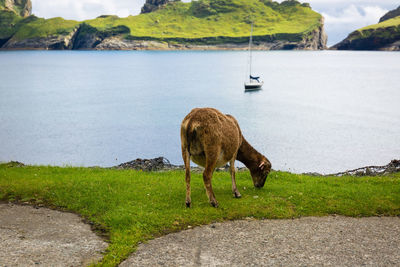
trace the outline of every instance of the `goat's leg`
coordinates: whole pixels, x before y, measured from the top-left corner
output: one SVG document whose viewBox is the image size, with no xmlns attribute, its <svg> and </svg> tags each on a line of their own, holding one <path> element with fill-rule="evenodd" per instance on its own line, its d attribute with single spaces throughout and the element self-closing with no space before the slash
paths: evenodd
<svg viewBox="0 0 400 267">
<path fill-rule="evenodd" d="M 206 164 L 205 169 L 203 173 L 203 179 L 206 190 L 207 195 L 209 199 L 210 204 L 214 207 L 218 207 L 218 203 L 215 197 L 214 193 L 212 189 L 212 184 L 211 182 L 213 173 L 216 165 L 218 153 L 206 153 Z"/>
<path fill-rule="evenodd" d="M 186 207 L 190 207 L 191 205 L 191 189 L 190 182 L 191 178 L 190 167 L 190 156 L 189 152 L 186 148 L 182 147 L 182 157 L 184 162 L 185 168 L 185 172 L 186 190 Z"/>
<path fill-rule="evenodd" d="M 240 198 L 241 196 L 240 192 L 238 190 L 236 185 L 235 172 L 235 167 L 234 165 L 236 157 L 235 155 L 230 161 L 230 171 L 232 182 L 232 191 L 235 198 Z"/>
</svg>

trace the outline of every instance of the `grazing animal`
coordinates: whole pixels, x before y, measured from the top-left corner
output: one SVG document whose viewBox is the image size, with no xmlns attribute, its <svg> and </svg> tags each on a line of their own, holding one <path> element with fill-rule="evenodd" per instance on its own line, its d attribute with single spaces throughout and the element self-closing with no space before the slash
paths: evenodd
<svg viewBox="0 0 400 267">
<path fill-rule="evenodd" d="M 215 109 L 211 108 L 194 108 L 183 120 L 181 126 L 181 141 L 182 155 L 185 167 L 186 193 L 186 206 L 190 207 L 191 203 L 190 172 L 190 160 L 205 168 L 203 174 L 203 179 L 205 186 L 207 195 L 212 206 L 217 207 L 218 203 L 213 192 L 211 181 L 215 168 L 225 165 L 228 161 L 230 164 L 230 171 L 232 182 L 232 190 L 234 197 L 240 198 L 241 196 L 236 186 L 234 160 L 240 160 L 250 171 L 254 186 L 258 188 L 263 187 L 266 179 L 271 169 L 271 163 L 267 158 L 255 150 L 243 137 L 238 123 L 234 117 L 230 115 L 226 115 Z"/>
</svg>

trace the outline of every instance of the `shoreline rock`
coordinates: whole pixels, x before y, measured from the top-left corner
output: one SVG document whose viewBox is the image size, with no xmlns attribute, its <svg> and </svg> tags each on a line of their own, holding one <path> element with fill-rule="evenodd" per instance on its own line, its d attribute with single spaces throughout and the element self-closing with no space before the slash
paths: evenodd
<svg viewBox="0 0 400 267">
<path fill-rule="evenodd" d="M 386 175 L 394 173 L 400 172 L 400 160 L 394 159 L 386 165 L 380 166 L 367 166 L 351 170 L 329 174 L 324 174 L 313 172 L 301 173 L 304 175 L 315 176 L 330 177 L 334 176 L 338 177 L 347 176 L 354 176 L 356 177 L 369 176 Z M 144 159 L 138 158 L 134 160 L 120 164 L 119 165 L 107 168 L 105 169 L 119 169 L 117 170 L 128 169 L 139 170 L 151 172 L 152 171 L 162 171 L 185 170 L 184 165 L 177 165 L 171 164 L 167 158 L 163 157 L 158 157 L 151 159 Z M 23 167 L 28 166 L 23 163 L 16 161 L 12 161 L 7 163 L 8 167 Z M 230 172 L 229 163 L 224 166 L 216 169 L 217 172 L 223 171 L 224 172 Z M 191 166 L 191 171 L 198 172 L 202 172 L 204 168 L 197 166 Z M 246 171 L 249 170 L 245 167 L 236 167 L 236 171 Z M 104 168 L 102 167 L 96 166 L 91 168 Z"/>
<path fill-rule="evenodd" d="M 67 35 L 55 36 L 51 36 L 44 38 L 35 38 L 20 40 L 15 40 L 11 37 L 0 49 L 1 50 L 157 50 L 161 51 L 194 50 L 213 50 L 248 50 L 248 43 L 238 43 L 228 42 L 220 44 L 200 44 L 187 42 L 183 43 L 153 40 L 125 39 L 119 34 L 107 36 L 102 32 L 94 32 L 82 34 L 81 27 L 85 26 L 80 26 Z M 255 41 L 252 48 L 254 50 L 266 51 L 273 50 L 323 50 L 327 49 L 326 42 L 327 38 L 322 25 L 321 27 L 313 31 L 311 34 L 300 41 L 277 40 L 265 41 Z"/>
<path fill-rule="evenodd" d="M 326 176 L 324 177 L 333 176 L 341 177 L 344 176 L 359 176 L 357 177 L 366 176 L 370 176 L 385 175 L 400 172 L 400 160 L 399 160 L 393 159 L 395 160 L 391 160 L 391 162 L 386 165 L 382 166 L 368 166 L 355 169 L 351 170 L 347 170 L 343 172 L 341 172 L 330 174 L 322 175 L 324 174 L 314 173 L 302 173 L 306 175 L 317 176 Z"/>
<path fill-rule="evenodd" d="M 368 176 L 385 175 L 400 172 L 400 160 L 395 159 L 386 165 L 382 166 L 368 166 L 342 172 L 335 173 L 331 174 L 322 174 L 314 172 L 304 173 L 304 175 L 330 177 L 331 176 L 343 177 L 341 176 Z M 152 159 L 141 159 L 139 158 L 135 160 L 120 164 L 120 165 L 112 167 L 110 168 L 117 169 L 132 169 L 146 171 L 160 171 L 181 170 L 185 170 L 185 167 L 182 165 L 175 165 L 171 164 L 169 160 L 163 157 L 160 157 Z M 224 166 L 215 170 L 217 171 L 224 171 L 229 172 L 229 163 Z M 197 172 L 202 172 L 204 169 L 201 167 L 195 167 L 191 166 L 191 170 Z M 246 171 L 249 170 L 245 167 L 238 167 L 236 171 Z"/>
</svg>

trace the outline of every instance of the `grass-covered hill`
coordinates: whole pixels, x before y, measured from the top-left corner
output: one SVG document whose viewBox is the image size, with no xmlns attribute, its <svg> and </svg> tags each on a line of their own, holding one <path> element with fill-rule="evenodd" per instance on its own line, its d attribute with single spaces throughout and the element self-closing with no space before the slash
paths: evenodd
<svg viewBox="0 0 400 267">
<path fill-rule="evenodd" d="M 166 45 L 188 44 L 193 45 L 215 45 L 228 43 L 237 44 L 243 44 L 248 42 L 251 22 L 254 21 L 254 38 L 256 42 L 263 43 L 282 42 L 283 45 L 291 44 L 293 48 L 310 48 L 319 49 L 324 48 L 326 40 L 323 31 L 323 20 L 321 15 L 311 9 L 308 4 L 303 4 L 294 0 L 290 0 L 279 3 L 268 0 L 200 0 L 189 3 L 185 3 L 178 1 L 171 2 L 153 12 L 122 18 L 115 16 L 103 16 L 82 22 L 65 20 L 61 18 L 43 19 L 32 16 L 24 19 L 5 11 L 0 11 L 0 23 L 5 26 L 0 29 L 0 37 L 3 41 L 3 48 L 26 48 L 35 45 L 40 49 L 46 41 L 48 48 L 80 49 L 107 48 L 105 44 L 112 42 L 121 46 L 125 45 L 132 48 L 136 44 L 145 41 L 150 41 Z M 61 46 L 58 42 L 64 42 Z"/>
<path fill-rule="evenodd" d="M 333 49 L 344 50 L 395 50 L 400 51 L 400 16 L 398 16 L 382 21 L 382 22 L 359 29 L 351 33 L 346 39 L 339 43 L 334 46 Z"/>
<path fill-rule="evenodd" d="M 100 29 L 111 26 L 124 25 L 130 28 L 132 36 L 159 38 L 198 38 L 222 36 L 233 37 L 247 37 L 249 33 L 251 21 L 255 22 L 254 34 L 259 36 L 286 33 L 304 33 L 312 31 L 315 27 L 320 26 L 321 15 L 313 11 L 306 5 L 302 5 L 295 1 L 286 1 L 281 4 L 272 1 L 246 0 L 199 0 L 191 3 L 173 2 L 158 10 L 148 14 L 143 14 L 126 18 L 107 17 L 88 21 L 86 22 Z"/>
</svg>

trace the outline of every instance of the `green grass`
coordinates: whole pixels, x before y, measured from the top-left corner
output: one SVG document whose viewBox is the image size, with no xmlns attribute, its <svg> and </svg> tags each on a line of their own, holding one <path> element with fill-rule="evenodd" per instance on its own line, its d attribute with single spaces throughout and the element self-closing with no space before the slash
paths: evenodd
<svg viewBox="0 0 400 267">
<path fill-rule="evenodd" d="M 12 37 L 17 40 L 21 40 L 31 38 L 38 38 L 51 36 L 58 35 L 67 35 L 71 33 L 74 29 L 78 27 L 80 23 L 76 21 L 70 20 L 65 20 L 59 17 L 50 19 L 45 19 L 32 16 L 25 18 L 16 15 L 14 12 L 10 11 L 0 10 L 0 39 L 4 39 Z"/>
<path fill-rule="evenodd" d="M 13 34 L 15 33 L 18 28 L 18 24 L 22 19 L 21 17 L 17 16 L 14 12 L 10 11 L 0 10 L 0 39 L 4 39 L 8 38 Z"/>
<path fill-rule="evenodd" d="M 20 40 L 37 37 L 46 37 L 56 35 L 67 35 L 71 33 L 79 24 L 79 22 L 72 20 L 65 20 L 59 17 L 50 19 L 46 19 L 33 17 L 30 21 L 24 20 L 21 25 L 19 29 L 14 36 L 15 39 Z"/>
<path fill-rule="evenodd" d="M 269 0 L 200 0 L 189 3 L 173 2 L 154 12 L 123 18 L 115 16 L 102 16 L 94 19 L 81 22 L 66 20 L 60 18 L 46 19 L 36 18 L 29 21 L 25 20 L 21 21 L 14 37 L 16 41 L 30 38 L 43 37 L 69 33 L 75 28 L 84 23 L 93 27 L 102 33 L 122 26 L 129 29 L 120 35 L 129 39 L 144 40 L 142 39 L 175 42 L 219 43 L 228 42 L 248 42 L 251 22 L 254 21 L 254 32 L 255 40 L 261 40 L 268 41 L 276 39 L 299 41 L 321 25 L 321 15 L 314 11 L 306 5 L 293 0 L 285 1 L 280 4 Z"/>
<path fill-rule="evenodd" d="M 5 10 L 6 9 L 5 6 L 5 1 L 7 0 L 0 0 L 0 10 Z"/>
<path fill-rule="evenodd" d="M 200 0 L 189 3 L 175 2 L 169 4 L 165 7 L 154 12 L 125 18 L 112 17 L 100 18 L 84 21 L 92 26 L 101 29 L 109 27 L 114 27 L 118 25 L 124 25 L 130 28 L 132 36 L 141 37 L 149 37 L 161 39 L 170 38 L 200 38 L 224 36 L 229 37 L 249 37 L 251 21 L 254 21 L 254 35 L 259 36 L 272 35 L 282 33 L 308 33 L 320 25 L 321 15 L 302 5 L 296 2 L 291 1 L 287 1 L 281 4 L 275 3 L 269 1 L 249 0 Z"/>
<path fill-rule="evenodd" d="M 94 168 L 85 168 L 32 166 L 18 167 L 12 164 L 0 164 L 0 201 L 27 202 L 74 212 L 93 222 L 96 226 L 107 234 L 110 244 L 101 264 L 105 266 L 115 266 L 130 255 L 135 249 L 138 243 L 162 235 L 194 226 L 219 221 L 238 219 L 247 217 L 280 219 L 304 216 L 324 216 L 330 214 L 339 214 L 349 216 L 400 215 L 400 173 L 382 177 L 347 177 L 337 178 L 315 177 L 279 172 L 271 172 L 263 189 L 254 189 L 248 172 L 237 173 L 237 184 L 243 198 L 237 199 L 232 198 L 230 177 L 228 173 L 215 173 L 213 180 L 214 191 L 221 207 L 213 208 L 209 205 L 203 185 L 201 174 L 192 174 L 192 201 L 193 207 L 189 209 L 185 207 L 184 171 L 154 172 L 146 172 L 127 170 L 117 170 Z"/>
<path fill-rule="evenodd" d="M 363 28 L 359 29 L 359 31 L 367 30 L 372 29 L 384 28 L 386 27 L 399 26 L 400 24 L 400 16 L 397 16 L 397 17 L 384 21 L 380 23 L 375 24 L 367 26 Z"/>
</svg>

